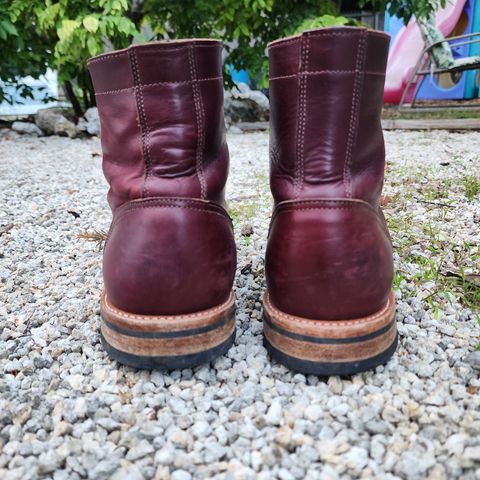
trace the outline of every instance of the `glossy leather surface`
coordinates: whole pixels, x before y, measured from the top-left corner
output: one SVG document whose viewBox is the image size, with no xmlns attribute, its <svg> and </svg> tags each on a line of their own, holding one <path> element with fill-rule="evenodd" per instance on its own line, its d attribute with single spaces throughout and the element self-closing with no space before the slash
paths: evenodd
<svg viewBox="0 0 480 480">
<path fill-rule="evenodd" d="M 193 40 L 173 42 L 159 42 L 137 45 L 121 51 L 104 54 L 89 60 L 88 67 L 94 84 L 101 125 L 104 172 L 110 184 L 109 203 L 114 208 L 129 200 L 141 197 L 168 196 L 201 198 L 223 203 L 224 187 L 228 171 L 228 149 L 226 144 L 223 111 L 223 82 L 221 57 L 222 43 L 214 40 Z"/>
<path fill-rule="evenodd" d="M 236 265 L 236 253 L 230 218 L 223 208 L 213 202 L 170 198 L 155 198 L 132 201 L 119 208 L 115 213 L 110 235 L 104 251 L 104 278 L 107 295 L 112 304 L 124 311 L 150 315 L 178 315 L 202 311 L 225 302 L 230 296 Z"/>
<path fill-rule="evenodd" d="M 387 230 L 379 206 L 385 163 L 384 143 L 380 120 L 389 37 L 383 33 L 362 28 L 340 27 L 308 31 L 299 36 L 276 41 L 269 45 L 271 122 L 270 154 L 271 190 L 276 204 L 268 241 L 266 259 L 267 286 L 274 305 L 290 314 L 316 319 L 354 318 L 373 313 L 385 303 L 391 286 L 392 272 L 392 254 Z M 307 199 L 315 202 L 307 210 L 304 203 Z"/>
<path fill-rule="evenodd" d="M 101 125 L 101 139 L 103 154 L 103 170 L 110 187 L 108 198 L 114 217 L 104 254 L 104 276 L 107 295 L 115 306 L 134 313 L 168 315 L 189 313 L 213 307 L 227 298 L 231 291 L 236 259 L 231 223 L 223 208 L 225 204 L 224 193 L 229 161 L 223 114 L 222 44 L 217 40 L 194 40 L 159 42 L 136 45 L 124 50 L 104 54 L 89 60 L 88 65 L 95 90 Z M 129 208 L 128 217 L 122 212 Z"/>
<path fill-rule="evenodd" d="M 357 200 L 328 199 L 285 202 L 279 204 L 272 219 L 266 264 L 268 275 L 268 287 L 272 303 L 281 311 L 311 319 L 350 319 L 365 316 L 382 308 L 388 300 L 392 277 L 392 255 L 391 244 L 385 232 L 383 223 L 374 208 L 365 202 Z"/>
</svg>

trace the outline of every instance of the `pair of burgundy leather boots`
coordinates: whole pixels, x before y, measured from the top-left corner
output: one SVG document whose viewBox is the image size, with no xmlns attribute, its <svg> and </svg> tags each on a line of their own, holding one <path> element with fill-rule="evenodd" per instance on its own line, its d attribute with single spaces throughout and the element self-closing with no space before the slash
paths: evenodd
<svg viewBox="0 0 480 480">
<path fill-rule="evenodd" d="M 101 333 L 106 350 L 114 359 L 139 368 L 184 368 L 210 361 L 228 350 L 235 338 L 235 300 L 232 288 L 236 266 L 236 249 L 231 221 L 225 207 L 224 190 L 228 172 L 229 157 L 224 131 L 221 41 L 197 39 L 137 45 L 90 59 L 88 66 L 93 80 L 100 115 L 104 173 L 110 185 L 108 200 L 114 214 L 104 253 L 104 293 L 101 299 Z M 264 297 L 264 343 L 273 358 L 297 371 L 322 375 L 350 375 L 386 362 L 395 351 L 397 340 L 392 289 L 392 252 L 388 231 L 379 205 L 384 173 L 384 145 L 380 121 L 388 43 L 387 34 L 362 28 L 343 27 L 314 30 L 269 44 L 271 124 L 270 161 L 274 206 L 266 254 L 267 290 Z"/>
</svg>

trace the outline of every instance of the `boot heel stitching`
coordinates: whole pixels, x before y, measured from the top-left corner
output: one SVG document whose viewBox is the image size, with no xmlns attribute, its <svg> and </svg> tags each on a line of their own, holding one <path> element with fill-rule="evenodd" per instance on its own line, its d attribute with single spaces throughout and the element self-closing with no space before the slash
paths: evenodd
<svg viewBox="0 0 480 480">
<path fill-rule="evenodd" d="M 111 225 L 111 229 L 121 221 L 124 217 L 129 215 L 135 212 L 140 209 L 163 208 L 178 208 L 203 213 L 216 215 L 227 221 L 230 219 L 226 215 L 219 212 L 197 208 L 192 207 L 187 205 L 169 204 L 163 204 L 161 205 L 147 205 L 139 206 L 123 212 L 115 218 Z"/>
<path fill-rule="evenodd" d="M 190 71 L 195 108 L 198 132 L 197 133 L 198 141 L 197 139 L 196 165 L 197 175 L 199 179 L 201 192 L 201 198 L 203 199 L 207 198 L 206 185 L 203 169 L 203 153 L 205 141 L 204 137 L 205 133 L 204 131 L 203 104 L 197 79 L 198 75 L 197 76 L 196 58 L 193 46 L 189 46 L 188 54 Z"/>
<path fill-rule="evenodd" d="M 382 309 L 372 315 L 356 319 L 346 320 L 322 320 L 306 319 L 285 313 L 276 308 L 271 302 L 268 292 L 264 297 L 265 304 L 273 311 L 275 315 L 291 322 L 309 325 L 329 325 L 327 326 L 336 325 L 334 326 L 341 325 L 345 326 L 352 325 L 369 323 L 376 320 L 385 314 L 393 304 L 391 293 L 387 302 Z"/>
<path fill-rule="evenodd" d="M 141 135 L 142 151 L 145 164 L 144 180 L 142 190 L 142 195 L 144 198 L 149 196 L 148 185 L 147 185 L 149 177 L 151 174 L 151 160 L 149 142 L 150 133 L 146 117 L 144 101 L 138 62 L 135 51 L 135 50 L 129 50 L 129 56 L 132 68 L 132 72 L 134 81 L 134 89 L 137 106 L 138 118 Z"/>
<path fill-rule="evenodd" d="M 105 306 L 107 310 L 124 318 L 139 320 L 143 320 L 147 319 L 148 321 L 163 320 L 173 320 L 178 321 L 201 317 L 207 314 L 212 314 L 227 309 L 234 299 L 234 295 L 232 292 L 227 301 L 215 307 L 191 314 L 169 315 L 136 315 L 125 312 L 116 308 L 110 304 L 105 293 Z"/>
<path fill-rule="evenodd" d="M 347 198 L 352 198 L 351 162 L 353 154 L 353 149 L 356 142 L 359 118 L 360 98 L 364 75 L 363 75 L 366 59 L 366 47 L 367 31 L 365 30 L 361 35 L 358 43 L 356 60 L 354 81 L 349 128 L 343 173 L 343 179 L 345 187 L 345 194 Z"/>
</svg>

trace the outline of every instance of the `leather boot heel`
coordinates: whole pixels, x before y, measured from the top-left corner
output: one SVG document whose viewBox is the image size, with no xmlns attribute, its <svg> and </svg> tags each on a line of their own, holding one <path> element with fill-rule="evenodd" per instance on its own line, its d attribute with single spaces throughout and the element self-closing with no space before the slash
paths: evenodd
<svg viewBox="0 0 480 480">
<path fill-rule="evenodd" d="M 104 347 L 110 356 L 121 363 L 137 368 L 156 369 L 179 369 L 188 368 L 211 361 L 228 350 L 235 340 L 235 301 L 234 294 L 222 305 L 192 314 L 163 316 L 130 314 L 112 306 L 104 292 L 101 299 L 101 336 Z"/>
<path fill-rule="evenodd" d="M 386 362 L 394 352 L 397 340 L 394 319 L 394 298 L 392 294 L 393 266 L 392 244 L 380 205 L 385 163 L 385 150 L 381 122 L 382 103 L 389 37 L 382 32 L 356 27 L 334 27 L 306 31 L 299 35 L 278 40 L 269 44 L 270 146 L 270 184 L 274 202 L 265 257 L 265 272 L 267 291 L 265 298 L 265 344 L 275 359 L 297 371 L 322 375 L 349 375 Z"/>
<path fill-rule="evenodd" d="M 103 342 L 109 354 L 118 361 L 139 368 L 184 368 L 207 362 L 224 353 L 233 342 L 235 334 L 233 286 L 236 267 L 236 252 L 232 221 L 227 213 L 224 195 L 229 163 L 223 111 L 222 42 L 205 38 L 131 45 L 127 49 L 103 54 L 89 60 L 88 66 L 93 82 L 101 125 L 101 139 L 103 154 L 103 171 L 110 186 L 107 197 L 113 216 L 103 254 L 103 274 L 105 293 L 101 300 Z"/>
<path fill-rule="evenodd" d="M 271 302 L 267 291 L 264 297 L 264 344 L 272 357 L 292 370 L 321 376 L 338 375 L 351 375 L 386 363 L 394 353 L 397 345 L 397 330 L 395 320 L 395 306 L 393 290 L 387 303 L 378 313 L 361 318 L 346 320 L 312 320 L 289 315 L 278 310 Z"/>
</svg>

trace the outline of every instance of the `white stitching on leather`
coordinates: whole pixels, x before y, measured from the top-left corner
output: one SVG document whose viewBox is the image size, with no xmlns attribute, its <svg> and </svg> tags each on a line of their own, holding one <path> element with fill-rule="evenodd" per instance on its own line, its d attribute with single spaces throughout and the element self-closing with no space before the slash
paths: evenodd
<svg viewBox="0 0 480 480">
<path fill-rule="evenodd" d="M 207 188 L 203 170 L 203 153 L 205 141 L 204 122 L 204 114 L 201 93 L 198 86 L 197 79 L 196 57 L 195 55 L 194 46 L 190 46 L 188 52 L 191 80 L 194 100 L 198 131 L 197 134 L 198 139 L 197 143 L 196 164 L 197 175 L 199 179 L 201 191 L 201 198 L 203 199 L 207 198 Z"/>
<path fill-rule="evenodd" d="M 290 40 L 282 41 L 273 45 L 268 46 L 268 50 L 295 43 L 299 42 L 304 36 L 309 37 L 323 37 L 346 36 L 353 35 L 357 34 L 358 30 L 354 30 L 350 32 L 321 32 L 315 33 L 305 32 L 297 37 Z"/>
<path fill-rule="evenodd" d="M 304 158 L 304 152 L 306 125 L 306 107 L 307 85 L 307 77 L 302 75 L 299 78 L 299 82 L 298 117 L 296 159 L 294 185 L 294 190 L 296 198 L 299 198 L 301 189 L 303 184 Z M 308 69 L 309 45 L 309 41 L 308 37 L 302 37 L 299 72 L 300 73 Z"/>
<path fill-rule="evenodd" d="M 139 315 L 131 314 L 117 309 L 108 303 L 108 299 L 105 293 L 105 305 L 106 309 L 113 313 L 120 316 L 124 318 L 140 320 L 146 320 L 146 319 L 154 321 L 157 320 L 176 320 L 180 321 L 193 318 L 197 318 L 206 315 L 218 312 L 228 307 L 230 303 L 234 302 L 234 296 L 233 291 L 228 300 L 222 304 L 218 306 L 211 309 L 206 310 L 192 314 L 184 315 L 155 316 L 151 315 Z"/>
<path fill-rule="evenodd" d="M 174 81 L 158 82 L 146 84 L 139 85 L 142 89 L 150 87 L 159 86 L 166 85 L 164 86 L 173 85 L 189 84 L 193 82 L 190 79 L 185 81 Z M 103 92 L 99 92 L 94 95 L 103 95 L 119 93 L 128 91 L 134 89 L 133 85 L 132 87 L 128 87 L 116 90 L 112 90 Z M 224 77 L 218 76 L 216 77 L 211 77 L 207 78 L 197 79 L 197 82 L 200 82 L 216 80 L 223 80 Z"/>
<path fill-rule="evenodd" d="M 133 76 L 134 80 L 134 86 L 135 96 L 137 100 L 138 119 L 139 121 L 141 132 L 142 147 L 145 164 L 145 177 L 142 191 L 143 197 L 148 197 L 149 193 L 147 183 L 152 169 L 149 141 L 149 129 L 146 116 L 142 89 L 141 88 L 141 81 L 137 57 L 134 49 L 129 50 Z"/>
<path fill-rule="evenodd" d="M 314 326 L 315 324 L 325 326 L 340 325 L 344 326 L 362 324 L 372 322 L 385 314 L 392 305 L 390 298 L 390 296 L 385 306 L 378 312 L 376 314 L 358 319 L 341 321 L 343 320 L 320 320 L 304 319 L 284 313 L 272 305 L 268 292 L 265 292 L 264 299 L 264 303 L 273 311 L 276 316 L 286 319 L 290 322 L 306 324 Z M 272 321 L 275 320 L 270 317 Z"/>
<path fill-rule="evenodd" d="M 365 30 L 361 35 L 358 43 L 353 91 L 349 128 L 343 173 L 343 180 L 345 187 L 345 194 L 348 199 L 352 197 L 351 163 L 353 152 L 357 137 L 360 103 L 360 98 L 364 75 L 363 74 L 363 70 L 365 66 L 366 56 L 366 49 L 367 31 Z"/>
</svg>

